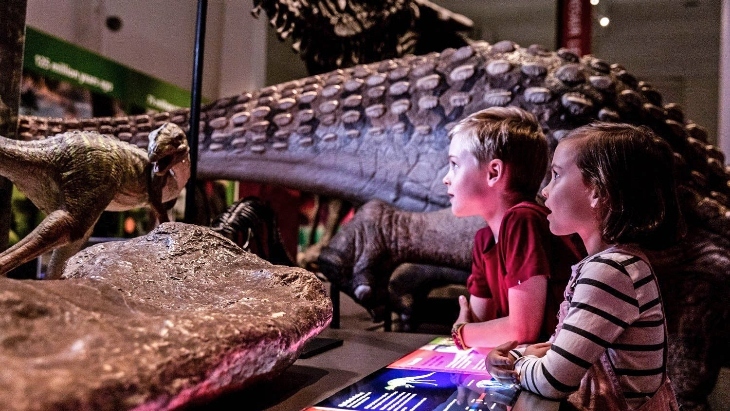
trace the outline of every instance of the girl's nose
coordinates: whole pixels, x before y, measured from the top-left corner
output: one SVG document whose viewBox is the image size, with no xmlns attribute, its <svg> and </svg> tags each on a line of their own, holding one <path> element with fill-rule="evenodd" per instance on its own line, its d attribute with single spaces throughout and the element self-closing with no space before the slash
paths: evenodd
<svg viewBox="0 0 730 411">
<path fill-rule="evenodd" d="M 546 199 L 548 198 L 548 193 L 547 186 L 541 190 L 541 194 L 545 200 Z"/>
</svg>

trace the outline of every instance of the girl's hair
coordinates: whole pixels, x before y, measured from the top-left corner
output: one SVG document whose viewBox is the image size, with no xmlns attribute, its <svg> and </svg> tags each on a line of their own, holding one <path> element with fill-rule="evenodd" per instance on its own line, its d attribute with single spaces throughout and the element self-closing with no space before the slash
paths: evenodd
<svg viewBox="0 0 730 411">
<path fill-rule="evenodd" d="M 576 142 L 576 163 L 586 184 L 595 187 L 599 198 L 598 216 L 601 222 L 602 238 L 606 243 L 635 243 L 647 248 L 662 248 L 681 238 L 686 231 L 679 205 L 674 175 L 674 155 L 668 143 L 656 136 L 649 128 L 622 124 L 597 122 L 574 130 L 563 139 Z"/>
<path fill-rule="evenodd" d="M 477 159 L 481 166 L 494 159 L 501 159 L 510 169 L 508 189 L 526 198 L 534 199 L 547 172 L 548 160 L 548 151 L 546 139 L 536 118 L 533 114 L 516 107 L 491 107 L 472 114 L 458 123 L 449 133 L 449 140 L 458 135 L 466 140 L 468 149 Z"/>
</svg>

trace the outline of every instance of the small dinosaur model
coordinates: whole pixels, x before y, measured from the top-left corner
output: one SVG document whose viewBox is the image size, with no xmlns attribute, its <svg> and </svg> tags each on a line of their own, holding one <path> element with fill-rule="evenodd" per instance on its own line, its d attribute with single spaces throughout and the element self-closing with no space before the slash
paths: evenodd
<svg viewBox="0 0 730 411">
<path fill-rule="evenodd" d="M 0 137 L 0 175 L 7 177 L 47 216 L 30 234 L 0 254 L 0 273 L 4 274 L 25 262 L 53 249 L 46 278 L 56 279 L 61 276 L 66 260 L 81 249 L 90 236 L 94 225 L 103 211 L 122 211 L 150 205 L 161 223 L 168 220 L 163 203 L 175 200 L 190 176 L 189 150 L 185 134 L 180 127 L 172 123 L 166 123 L 149 134 L 148 153 L 134 145 L 122 141 L 112 136 L 90 131 L 71 131 L 41 140 L 21 141 Z"/>
</svg>

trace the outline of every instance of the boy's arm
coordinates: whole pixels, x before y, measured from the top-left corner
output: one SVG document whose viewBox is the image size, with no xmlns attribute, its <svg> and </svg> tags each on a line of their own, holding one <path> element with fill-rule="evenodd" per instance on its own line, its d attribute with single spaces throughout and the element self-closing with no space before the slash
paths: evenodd
<svg viewBox="0 0 730 411">
<path fill-rule="evenodd" d="M 482 322 L 474 322 L 466 324 L 460 331 L 465 344 L 470 347 L 495 347 L 507 341 L 516 341 L 521 344 L 537 342 L 542 324 L 547 288 L 547 276 L 536 276 L 509 289 L 508 294 L 509 316 Z"/>
<path fill-rule="evenodd" d="M 468 308 L 470 308 L 472 315 L 472 321 L 468 322 L 481 322 L 495 319 L 497 317 L 496 312 L 496 306 L 492 298 L 484 298 L 471 295 L 469 299 Z"/>
</svg>

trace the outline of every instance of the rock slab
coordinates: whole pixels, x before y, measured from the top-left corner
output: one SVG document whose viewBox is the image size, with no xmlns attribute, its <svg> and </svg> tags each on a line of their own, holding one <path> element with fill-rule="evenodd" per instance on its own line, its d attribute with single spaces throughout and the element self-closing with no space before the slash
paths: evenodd
<svg viewBox="0 0 730 411">
<path fill-rule="evenodd" d="M 100 244 L 86 249 L 69 260 L 62 280 L 37 281 L 0 278 L 0 407 L 5 411 L 53 410 L 173 410 L 205 402 L 225 392 L 242 388 L 257 380 L 274 376 L 295 361 L 304 343 L 329 324 L 332 314 L 332 305 L 323 285 L 314 274 L 302 269 L 272 265 L 205 227 L 176 223 L 164 223 L 147 235 L 130 240 Z"/>
</svg>

